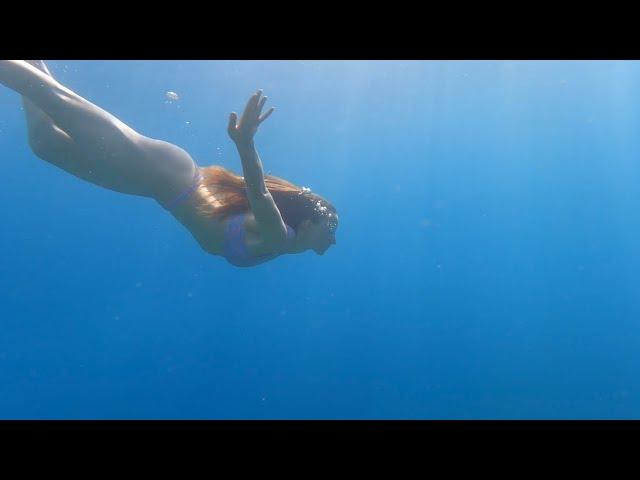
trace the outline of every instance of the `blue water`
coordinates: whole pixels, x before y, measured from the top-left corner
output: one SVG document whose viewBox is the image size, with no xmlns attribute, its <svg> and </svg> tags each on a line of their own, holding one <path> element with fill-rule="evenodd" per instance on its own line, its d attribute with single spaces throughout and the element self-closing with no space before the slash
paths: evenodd
<svg viewBox="0 0 640 480">
<path fill-rule="evenodd" d="M 0 419 L 595 419 L 640 418 L 639 268 L 640 264 L 640 62 L 435 61 L 331 62 L 49 61 L 49 67 L 56 79 L 144 134 L 185 147 L 200 165 L 219 164 L 240 173 L 240 162 L 225 129 L 229 111 L 241 109 L 249 95 L 260 86 L 277 110 L 258 132 L 257 145 L 266 170 L 323 195 L 337 207 L 341 219 L 336 244 L 322 257 L 312 252 L 282 257 L 254 268 L 240 269 L 202 251 L 186 230 L 152 200 L 115 193 L 84 182 L 38 159 L 27 147 L 25 122 L 18 94 L 0 86 L 0 149 L 3 169 L 0 222 Z M 165 103 L 166 91 L 178 92 L 180 101 Z"/>
</svg>

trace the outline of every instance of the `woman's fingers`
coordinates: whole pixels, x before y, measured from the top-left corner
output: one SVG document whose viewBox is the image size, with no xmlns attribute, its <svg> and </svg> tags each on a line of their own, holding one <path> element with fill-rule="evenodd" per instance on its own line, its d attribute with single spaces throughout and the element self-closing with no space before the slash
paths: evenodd
<svg viewBox="0 0 640 480">
<path fill-rule="evenodd" d="M 265 103 L 267 99 L 267 97 L 266 96 L 262 96 L 259 101 L 256 110 L 256 114 L 259 116 Z"/>
<path fill-rule="evenodd" d="M 260 89 L 255 94 L 251 96 L 246 105 L 243 115 L 243 117 L 252 114 L 254 111 L 261 94 L 261 93 Z"/>
<path fill-rule="evenodd" d="M 262 90 L 259 90 L 254 94 L 253 99 L 252 106 L 253 110 L 257 109 L 257 106 L 261 99 L 262 95 Z"/>
<path fill-rule="evenodd" d="M 274 107 L 271 107 L 269 110 L 258 118 L 258 124 L 262 123 L 265 120 L 272 114 L 275 109 Z"/>
<path fill-rule="evenodd" d="M 274 110 L 274 108 L 269 109 L 266 113 L 260 115 L 268 97 L 262 95 L 262 90 L 258 90 L 255 94 L 251 96 L 247 103 L 241 118 L 241 123 L 254 121 L 259 124 L 269 117 Z M 230 116 L 229 128 L 236 128 L 237 122 L 237 116 L 234 111 L 231 118 Z"/>
<path fill-rule="evenodd" d="M 228 129 L 229 133 L 235 130 L 237 125 L 237 113 L 232 111 L 229 117 Z"/>
</svg>

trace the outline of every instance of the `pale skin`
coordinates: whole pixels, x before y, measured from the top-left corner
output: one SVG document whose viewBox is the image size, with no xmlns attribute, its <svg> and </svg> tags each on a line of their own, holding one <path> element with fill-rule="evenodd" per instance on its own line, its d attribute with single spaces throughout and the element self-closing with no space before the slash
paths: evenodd
<svg viewBox="0 0 640 480">
<path fill-rule="evenodd" d="M 0 83 L 21 94 L 26 115 L 30 147 L 37 156 L 79 178 L 117 192 L 152 198 L 163 204 L 190 187 L 199 167 L 186 151 L 171 143 L 147 137 L 137 132 L 112 115 L 66 88 L 52 77 L 43 60 L 1 60 L 0 65 Z M 253 141 L 259 126 L 273 113 L 274 107 L 263 113 L 266 98 L 259 89 L 249 100 L 240 119 L 234 111 L 229 117 L 228 134 L 235 144 L 240 155 L 251 210 L 245 222 L 247 247 L 256 255 L 271 253 L 299 253 L 311 249 L 321 255 L 335 242 L 335 236 L 320 224 L 306 220 L 297 227 L 295 238 L 287 239 L 286 228 L 276 204 L 265 186 L 262 164 Z M 222 254 L 226 221 L 204 216 L 198 213 L 194 199 L 190 198 L 171 212 L 189 231 L 206 252 L 216 255 Z"/>
</svg>

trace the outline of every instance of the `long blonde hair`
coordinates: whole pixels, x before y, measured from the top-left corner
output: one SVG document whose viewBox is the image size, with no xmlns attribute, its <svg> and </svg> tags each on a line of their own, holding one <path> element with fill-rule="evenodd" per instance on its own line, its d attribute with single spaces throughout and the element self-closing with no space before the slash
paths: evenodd
<svg viewBox="0 0 640 480">
<path fill-rule="evenodd" d="M 244 178 L 219 165 L 200 168 L 203 178 L 194 195 L 198 200 L 198 209 L 202 215 L 223 218 L 229 215 L 248 212 L 250 207 L 246 193 L 246 184 Z M 335 215 L 337 211 L 333 205 L 322 197 L 279 177 L 271 175 L 265 175 L 265 184 L 279 210 L 284 222 L 295 230 L 302 221 L 308 219 L 316 223 Z"/>
</svg>

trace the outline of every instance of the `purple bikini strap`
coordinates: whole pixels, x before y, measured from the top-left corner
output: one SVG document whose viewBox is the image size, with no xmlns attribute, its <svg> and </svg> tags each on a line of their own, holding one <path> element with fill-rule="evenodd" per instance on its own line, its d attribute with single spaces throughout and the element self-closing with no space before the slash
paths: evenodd
<svg viewBox="0 0 640 480">
<path fill-rule="evenodd" d="M 201 173 L 199 169 L 197 169 L 192 183 L 190 187 L 184 191 L 179 194 L 170 201 L 162 205 L 165 209 L 171 211 L 191 196 L 195 190 L 199 187 L 200 181 L 204 178 Z"/>
</svg>

